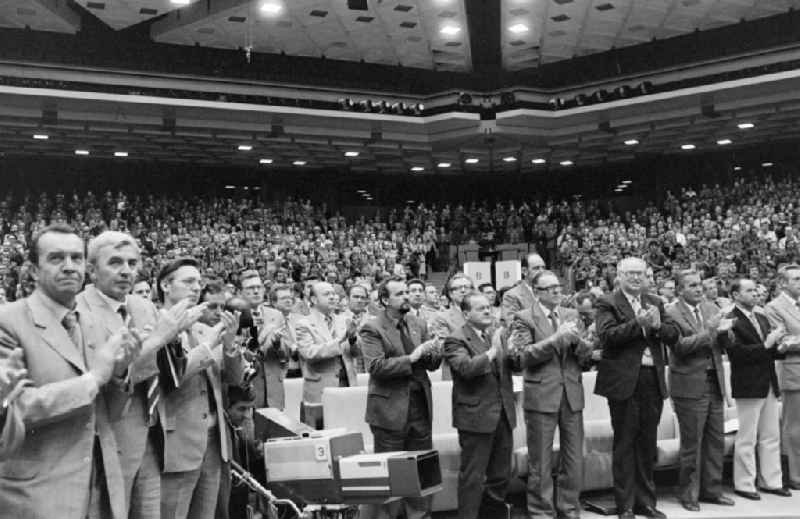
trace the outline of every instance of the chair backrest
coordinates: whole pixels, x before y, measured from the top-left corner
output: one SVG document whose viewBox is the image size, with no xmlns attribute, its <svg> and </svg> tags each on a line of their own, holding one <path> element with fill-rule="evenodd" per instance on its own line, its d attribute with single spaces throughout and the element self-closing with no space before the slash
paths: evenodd
<svg viewBox="0 0 800 519">
<path fill-rule="evenodd" d="M 372 451 L 373 437 L 369 426 L 365 421 L 367 386 L 357 386 L 355 387 L 328 387 L 323 390 L 322 399 L 324 424 L 326 429 L 344 428 L 350 431 L 362 433 L 365 447 L 368 451 Z"/>
<path fill-rule="evenodd" d="M 284 411 L 289 417 L 299 421 L 300 411 L 300 405 L 302 400 L 303 378 L 299 377 L 300 378 L 284 378 L 285 405 Z"/>
</svg>

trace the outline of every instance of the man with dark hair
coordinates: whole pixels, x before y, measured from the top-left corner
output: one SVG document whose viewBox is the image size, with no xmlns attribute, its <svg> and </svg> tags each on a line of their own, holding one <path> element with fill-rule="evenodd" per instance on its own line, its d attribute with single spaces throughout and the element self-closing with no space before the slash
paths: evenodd
<svg viewBox="0 0 800 519">
<path fill-rule="evenodd" d="M 494 287 L 491 283 L 484 283 L 478 286 L 477 291 L 485 296 L 490 303 L 490 306 L 493 319 L 492 327 L 494 328 L 498 327 L 503 319 L 502 310 L 498 303 L 497 293 Z"/>
<path fill-rule="evenodd" d="M 354 329 L 349 328 L 343 317 L 334 313 L 335 289 L 330 283 L 318 282 L 312 285 L 310 299 L 311 307 L 309 315 L 297 320 L 296 333 L 298 348 L 304 380 L 301 408 L 301 421 L 318 429 L 323 429 L 322 402 L 322 392 L 325 387 L 345 387 L 357 385 L 356 372 L 353 358 L 358 355 L 357 337 Z"/>
<path fill-rule="evenodd" d="M 251 387 L 229 386 L 226 395 L 227 408 L 225 414 L 230 446 L 231 459 L 263 484 L 265 483 L 265 477 L 263 469 L 263 456 L 257 441 L 248 437 L 245 424 L 249 419 L 256 402 L 256 396 Z M 231 462 L 224 463 L 222 480 L 220 488 L 220 500 L 218 504 L 215 519 L 237 519 L 247 517 L 247 507 L 249 503 L 249 488 L 245 485 L 232 485 L 231 470 Z"/>
<path fill-rule="evenodd" d="M 684 507 L 690 511 L 700 511 L 699 501 L 723 505 L 733 505 L 734 501 L 722 494 L 722 477 L 724 446 L 724 403 L 725 389 L 721 347 L 718 340 L 718 333 L 726 334 L 730 328 L 731 320 L 721 321 L 722 314 L 715 305 L 703 300 L 703 289 L 700 276 L 697 272 L 689 270 L 680 273 L 677 280 L 678 298 L 674 305 L 667 306 L 666 310 L 681 332 L 678 341 L 671 345 L 669 383 L 680 430 L 680 463 L 678 497 Z"/>
<path fill-rule="evenodd" d="M 151 300 L 151 289 L 150 280 L 146 276 L 141 273 L 140 272 L 137 276 L 133 286 L 132 293 L 146 300 Z"/>
<path fill-rule="evenodd" d="M 778 401 L 780 394 L 774 359 L 784 357 L 777 347 L 787 331 L 781 326 L 772 327 L 765 315 L 754 311 L 756 296 L 756 283 L 749 279 L 737 279 L 730 284 L 730 293 L 736 305 L 727 317 L 735 319 L 731 334 L 722 334 L 722 342 L 728 354 L 731 372 L 730 379 L 732 396 L 735 400 L 739 424 L 735 441 L 733 470 L 734 490 L 736 494 L 751 500 L 760 500 L 760 495 L 757 490 L 786 497 L 791 496 L 791 491 L 783 487 L 780 457 L 780 439 Z M 758 451 L 758 470 L 756 466 L 756 447 Z"/>
<path fill-rule="evenodd" d="M 786 357 L 778 363 L 778 378 L 782 395 L 781 437 L 784 451 L 788 459 L 788 488 L 800 491 L 800 265 L 790 264 L 778 270 L 781 293 L 766 306 L 765 312 L 772 327 L 783 327 L 788 334 L 778 346 L 778 350 L 784 352 Z"/>
<path fill-rule="evenodd" d="M 505 498 L 510 478 L 513 441 L 512 432 L 516 424 L 516 416 L 510 366 L 501 342 L 492 340 L 493 318 L 491 312 L 492 306 L 484 294 L 473 292 L 462 298 L 461 307 L 467 323 L 444 341 L 444 352 L 453 376 L 452 405 L 453 425 L 458 431 L 461 456 L 458 486 L 458 518 L 502 517 L 508 514 Z"/>
<path fill-rule="evenodd" d="M 439 339 L 443 339 L 462 327 L 465 323 L 464 315 L 460 308 L 461 302 L 464 296 L 474 290 L 474 282 L 468 275 L 459 272 L 454 274 L 446 283 L 446 295 L 451 305 L 445 310 L 440 311 L 434 318 L 430 326 L 432 333 L 436 335 Z M 451 380 L 450 366 L 446 364 L 442 366 L 442 380 Z"/>
<path fill-rule="evenodd" d="M 502 315 L 506 322 L 510 323 L 514 314 L 531 307 L 535 300 L 535 295 L 532 289 L 532 280 L 535 275 L 546 268 L 544 260 L 539 254 L 534 252 L 527 255 L 522 262 L 522 273 L 523 279 L 505 293 L 502 300 Z"/>
<path fill-rule="evenodd" d="M 407 281 L 407 285 L 409 293 L 409 304 L 411 308 L 410 312 L 413 316 L 425 321 L 428 325 L 436 315 L 425 307 L 425 284 L 422 280 L 415 278 Z"/>
<path fill-rule="evenodd" d="M 212 327 L 197 323 L 179 335 L 186 362 L 179 386 L 164 396 L 163 430 L 164 454 L 162 482 L 161 513 L 162 519 L 213 518 L 219 491 L 222 464 L 229 459 L 227 429 L 224 425 L 222 390 L 223 382 L 234 385 L 242 382 L 244 365 L 241 350 L 232 342 L 238 327 L 238 315 L 222 311 L 220 322 Z M 164 266 L 158 276 L 158 291 L 166 312 L 185 301 L 202 311 L 208 304 L 197 305 L 200 297 L 202 277 L 193 258 L 180 258 Z"/>
<path fill-rule="evenodd" d="M 657 429 L 663 409 L 663 401 L 668 396 L 665 381 L 665 346 L 674 343 L 679 338 L 679 328 L 665 312 L 660 298 L 648 293 L 647 266 L 641 258 L 627 257 L 621 260 L 617 268 L 620 288 L 602 298 L 597 303 L 596 326 L 603 348 L 594 392 L 608 399 L 614 438 L 613 442 L 612 467 L 616 505 L 620 519 L 633 519 L 635 514 L 664 519 L 664 514 L 656 508 L 656 494 L 653 476 L 655 462 L 657 458 Z"/>
<path fill-rule="evenodd" d="M 432 407 L 430 381 L 426 372 L 437 369 L 441 362 L 441 353 L 435 338 L 431 338 L 425 323 L 409 315 L 407 285 L 401 278 L 393 277 L 381 283 L 378 289 L 378 294 L 383 310 L 376 318 L 365 323 L 359 333 L 361 339 L 366 366 L 370 375 L 365 418 L 374 435 L 374 452 L 386 452 L 402 450 L 426 450 L 432 448 Z M 386 507 L 368 506 L 363 509 L 362 516 L 366 519 L 373 517 L 398 516 L 398 506 L 404 505 L 407 519 L 430 517 L 430 498 L 402 500 Z"/>
<path fill-rule="evenodd" d="M 524 403 L 528 453 L 527 509 L 531 517 L 557 516 L 576 519 L 580 512 L 579 496 L 583 480 L 583 424 L 582 413 L 584 401 L 581 377 L 582 365 L 591 357 L 591 345 L 581 340 L 582 325 L 575 310 L 562 307 L 562 284 L 552 271 L 541 270 L 530 279 L 537 299 L 529 309 L 517 312 L 511 325 L 512 333 L 509 342 L 524 371 L 525 388 Z M 558 486 L 554 502 L 552 450 L 556 429 L 559 433 L 559 451 Z"/>
<path fill-rule="evenodd" d="M 297 355 L 297 341 L 295 328 L 301 316 L 292 313 L 294 302 L 293 288 L 289 285 L 274 285 L 270 292 L 270 301 L 272 307 L 262 304 L 258 306 L 254 319 L 258 318 L 259 370 L 252 383 L 256 399 L 256 407 L 271 407 L 282 410 L 285 406 L 284 380 L 292 357 Z"/>
<path fill-rule="evenodd" d="M 30 254 L 36 287 L 31 297 L 0 306 L 0 359 L 16 358 L 27 372 L 31 383 L 22 385 L 14 401 L 15 411 L 28 429 L 24 442 L 0 464 L 0 509 L 6 517 L 60 517 L 76 519 L 97 518 L 123 519 L 127 517 L 124 484 L 117 453 L 117 444 L 110 424 L 104 389 L 106 385 L 120 383 L 130 362 L 138 353 L 140 342 L 127 328 L 119 327 L 108 340 L 98 334 L 103 327 L 91 313 L 76 311 L 76 296 L 83 286 L 86 251 L 84 242 L 69 225 L 57 224 L 43 228 L 32 240 Z M 16 350 L 22 350 L 23 356 L 12 354 Z"/>
</svg>

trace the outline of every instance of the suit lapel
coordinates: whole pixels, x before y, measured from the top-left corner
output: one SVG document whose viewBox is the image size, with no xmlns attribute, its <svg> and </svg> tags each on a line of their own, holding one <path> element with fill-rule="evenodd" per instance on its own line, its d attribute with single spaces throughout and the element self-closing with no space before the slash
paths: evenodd
<svg viewBox="0 0 800 519">
<path fill-rule="evenodd" d="M 90 311 L 96 316 L 109 336 L 114 334 L 117 330 L 113 325 L 120 319 L 118 314 L 115 313 L 107 303 L 99 294 L 98 291 L 94 285 L 88 285 L 84 291 L 84 298 L 89 307 Z"/>
<path fill-rule="evenodd" d="M 389 317 L 383 312 L 380 316 L 381 322 L 381 326 L 384 332 L 389 339 L 389 343 L 401 352 L 404 353 L 404 349 L 399 331 Z"/>
<path fill-rule="evenodd" d="M 700 326 L 695 317 L 690 310 L 687 305 L 684 301 L 679 299 L 677 303 L 680 314 L 689 326 L 689 327 L 695 331 L 699 331 Z"/>
<path fill-rule="evenodd" d="M 800 320 L 800 309 L 791 299 L 784 291 L 779 299 L 780 304 L 784 307 L 785 311 L 791 315 L 797 320 Z"/>
<path fill-rule="evenodd" d="M 533 323 L 537 332 L 539 333 L 542 338 L 548 337 L 557 331 L 554 330 L 551 322 L 544 314 L 538 304 L 533 304 L 530 309 Z"/>
<path fill-rule="evenodd" d="M 72 341 L 65 328 L 58 322 L 53 314 L 39 299 L 40 296 L 35 295 L 27 298 L 27 303 L 30 310 L 33 322 L 39 331 L 43 340 L 57 353 L 81 372 L 85 372 L 86 368 L 82 353 Z"/>
<path fill-rule="evenodd" d="M 465 338 L 467 346 L 475 355 L 479 355 L 487 351 L 489 347 L 484 340 L 477 335 L 471 326 L 466 324 L 461 328 Z"/>
<path fill-rule="evenodd" d="M 618 289 L 615 293 L 615 302 L 617 307 L 623 314 L 626 318 L 630 320 L 636 317 L 632 308 L 625 295 L 622 290 Z"/>
<path fill-rule="evenodd" d="M 740 319 L 736 326 L 739 326 L 740 330 L 750 335 L 750 340 L 754 339 L 761 342 L 760 335 L 748 317 L 737 307 L 734 308 L 734 314 Z"/>
</svg>

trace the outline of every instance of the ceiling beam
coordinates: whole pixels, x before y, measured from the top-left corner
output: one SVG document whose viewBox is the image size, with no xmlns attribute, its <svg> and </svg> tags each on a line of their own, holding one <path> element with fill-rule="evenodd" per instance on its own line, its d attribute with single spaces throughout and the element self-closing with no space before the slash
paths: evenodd
<svg viewBox="0 0 800 519">
<path fill-rule="evenodd" d="M 502 72 L 501 15 L 501 2 L 497 0 L 464 0 L 470 39 L 470 47 L 474 73 L 481 78 L 487 88 L 494 88 L 499 84 Z"/>
</svg>

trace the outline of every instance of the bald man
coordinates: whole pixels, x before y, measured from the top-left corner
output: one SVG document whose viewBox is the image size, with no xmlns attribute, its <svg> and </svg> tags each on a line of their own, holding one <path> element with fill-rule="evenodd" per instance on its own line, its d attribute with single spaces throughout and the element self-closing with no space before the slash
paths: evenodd
<svg viewBox="0 0 800 519">
<path fill-rule="evenodd" d="M 342 316 L 334 313 L 336 302 L 336 293 L 332 284 L 325 282 L 317 282 L 311 287 L 309 315 L 298 320 L 296 327 L 297 344 L 304 381 L 300 415 L 303 422 L 318 429 L 323 429 L 321 396 L 325 387 L 347 387 L 356 385 L 356 372 L 353 358 L 358 356 L 358 345 L 355 327 L 349 326 L 347 320 Z"/>
<path fill-rule="evenodd" d="M 531 308 L 536 298 L 532 286 L 532 280 L 538 273 L 545 270 L 545 262 L 539 254 L 532 253 L 525 257 L 522 263 L 522 271 L 524 278 L 504 294 L 502 300 L 502 307 L 501 315 L 506 321 L 510 323 L 515 313 Z"/>
</svg>

